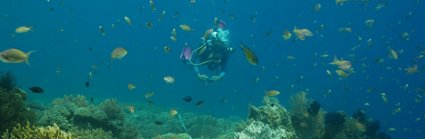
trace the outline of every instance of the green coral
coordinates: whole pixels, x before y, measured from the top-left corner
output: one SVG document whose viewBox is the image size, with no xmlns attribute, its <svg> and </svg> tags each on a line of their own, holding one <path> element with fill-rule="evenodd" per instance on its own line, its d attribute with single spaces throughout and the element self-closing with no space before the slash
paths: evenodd
<svg viewBox="0 0 425 139">
<path fill-rule="evenodd" d="M 7 72 L 7 73 L 3 75 L 0 79 L 0 133 L 4 132 L 8 128 L 12 127 L 18 123 L 24 124 L 27 120 L 28 121 L 32 122 L 35 118 L 35 114 L 26 107 L 25 103 L 26 97 L 26 93 L 16 87 L 16 80 L 14 76 L 11 72 Z"/>
<path fill-rule="evenodd" d="M 24 127 L 19 124 L 10 131 L 12 132 L 7 131 L 2 135 L 2 139 L 30 139 L 28 138 L 35 139 L 76 139 L 76 138 L 72 133 L 63 131 L 60 128 L 60 127 L 55 124 L 51 126 L 45 127 L 38 127 L 30 126 L 29 122 L 28 121 Z"/>
<path fill-rule="evenodd" d="M 17 89 L 17 82 L 15 77 L 11 71 L 9 71 L 5 73 L 2 73 L 2 76 L 0 78 L 0 89 L 1 87 L 4 91 L 9 92 L 13 91 L 13 90 Z"/>
<path fill-rule="evenodd" d="M 118 101 L 115 99 L 106 99 L 105 101 L 100 104 L 100 108 L 105 112 L 110 119 L 119 120 L 124 120 L 124 114 L 122 110 L 119 106 Z"/>
<path fill-rule="evenodd" d="M 38 122 L 41 125 L 49 125 L 54 123 L 58 123 L 58 126 L 67 131 L 86 130 L 84 129 L 100 128 L 105 131 L 111 131 L 114 137 L 125 138 L 137 138 L 139 133 L 137 129 L 128 124 L 125 124 L 125 117 L 124 113 L 115 99 L 108 99 L 103 102 L 99 105 L 92 104 L 88 102 L 84 96 L 79 95 L 75 96 L 66 96 L 63 98 L 59 98 L 54 100 L 51 107 L 43 112 L 43 114 Z"/>
</svg>

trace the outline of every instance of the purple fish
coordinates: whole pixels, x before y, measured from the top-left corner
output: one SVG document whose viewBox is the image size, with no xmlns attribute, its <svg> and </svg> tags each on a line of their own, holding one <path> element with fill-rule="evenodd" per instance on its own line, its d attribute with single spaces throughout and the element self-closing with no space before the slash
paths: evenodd
<svg viewBox="0 0 425 139">
<path fill-rule="evenodd" d="M 192 51 L 191 48 L 192 47 L 184 47 L 181 53 L 180 58 L 182 60 L 189 60 L 191 56 Z"/>
</svg>

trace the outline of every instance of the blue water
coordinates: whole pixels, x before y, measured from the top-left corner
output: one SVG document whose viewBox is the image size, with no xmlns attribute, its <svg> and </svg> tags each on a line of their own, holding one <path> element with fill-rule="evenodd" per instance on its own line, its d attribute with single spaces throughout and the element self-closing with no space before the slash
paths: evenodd
<svg viewBox="0 0 425 139">
<path fill-rule="evenodd" d="M 364 109 L 370 117 L 381 121 L 382 129 L 394 138 L 420 138 L 424 136 L 425 115 L 423 98 L 425 93 L 417 90 L 425 89 L 424 59 L 416 56 L 425 55 L 424 35 L 425 31 L 425 2 L 420 0 L 391 1 L 387 0 L 371 1 L 365 6 L 359 1 L 349 1 L 340 7 L 333 1 L 312 1 L 302 0 L 270 1 L 240 0 L 198 0 L 193 6 L 188 1 L 154 1 L 157 10 L 152 12 L 148 1 L 138 1 L 134 0 L 118 1 L 93 0 L 87 1 L 55 0 L 48 1 L 2 0 L 0 4 L 0 49 L 17 48 L 24 51 L 37 50 L 30 57 L 29 61 L 32 65 L 0 63 L 0 71 L 12 70 L 16 75 L 20 86 L 25 89 L 31 86 L 42 86 L 46 93 L 29 95 L 30 100 L 44 101 L 49 102 L 55 98 L 71 94 L 80 94 L 99 99 L 114 97 L 125 103 L 146 103 L 143 95 L 148 92 L 156 92 L 152 99 L 155 105 L 181 109 L 188 112 L 205 113 L 221 117 L 235 116 L 246 117 L 248 104 L 260 105 L 265 91 L 273 89 L 280 90 L 279 100 L 286 106 L 291 95 L 301 91 L 307 91 L 309 97 L 320 102 L 326 111 L 344 111 L 349 115 L 359 108 Z M 227 27 L 230 31 L 232 46 L 238 50 L 230 56 L 225 79 L 210 84 L 198 80 L 194 71 L 179 60 L 180 51 L 186 42 L 193 48 L 197 47 L 201 42 L 200 38 L 205 30 L 213 26 L 214 17 L 218 17 L 227 23 Z M 355 73 L 346 78 L 340 79 L 334 73 L 332 77 L 326 74 L 326 69 L 332 72 L 338 68 L 330 64 L 334 56 L 352 61 Z M 295 27 L 310 29 L 315 35 L 305 40 L 285 41 L 281 36 L 284 30 L 291 30 Z M 244 41 L 259 57 L 259 66 L 249 65 L 239 48 L 239 41 Z M 110 52 L 119 45 L 128 50 L 128 55 L 122 59 L 111 61 Z M 200 107 L 185 103 L 180 99 L 185 96 L 192 96 L 195 101 L 203 100 L 205 103 Z M 33 31 L 21 34 L 15 34 L 15 28 L 24 25 L 33 27 Z M 410 75 L 406 74 L 404 68 L 418 64 L 418 72 Z M 389 59 L 389 47 L 399 52 L 399 60 Z M 164 84 L 163 77 L 168 75 L 174 76 L 177 81 L 173 84 Z M 181 24 L 188 24 L 193 28 L 193 32 L 184 32 L 177 27 Z M 177 42 L 172 42 L 169 38 L 172 28 L 177 28 Z M 368 19 L 375 19 L 375 25 L 371 28 L 365 27 L 364 21 Z M 95 72 L 89 88 L 85 87 L 89 72 Z M 311 9 L 317 2 L 323 6 L 319 12 L 315 12 Z M 129 16 L 134 24 L 130 26 L 125 24 L 123 16 Z M 351 27 L 353 31 L 349 33 L 337 31 L 341 27 Z M 165 54 L 161 48 L 166 45 L 171 47 L 171 53 Z M 127 89 L 127 83 L 133 83 L 138 87 L 131 91 Z M 380 93 L 386 94 L 389 103 L 383 103 Z M 102 36 L 97 27 L 104 26 L 106 35 Z M 400 36 L 403 32 L 409 32 L 409 41 Z M 145 27 L 145 22 L 153 22 L 152 30 Z M 386 3 L 380 11 L 374 8 L 381 3 Z M 367 47 L 367 39 L 373 39 L 373 46 Z M 374 62 L 378 58 L 383 58 L 385 63 L 379 64 Z M 164 18 L 158 21 L 163 10 L 167 11 Z M 394 112 L 398 104 L 401 108 L 401 112 Z M 287 56 L 294 56 L 295 60 L 286 60 Z M 330 54 L 327 58 L 320 57 L 323 53 Z M 228 100 L 224 103 L 219 101 L 224 98 Z M 386 130 L 395 127 L 395 132 Z M 116 25 L 115 29 L 111 28 L 112 23 Z M 258 76 L 259 82 L 253 82 Z M 360 47 L 352 51 L 358 44 Z M 415 98 L 421 101 L 415 103 Z M 372 92 L 366 91 L 373 88 Z"/>
</svg>

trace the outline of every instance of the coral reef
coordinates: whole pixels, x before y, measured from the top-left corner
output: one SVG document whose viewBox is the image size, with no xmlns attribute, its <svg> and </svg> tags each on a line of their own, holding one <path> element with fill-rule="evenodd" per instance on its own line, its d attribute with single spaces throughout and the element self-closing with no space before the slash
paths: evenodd
<svg viewBox="0 0 425 139">
<path fill-rule="evenodd" d="M 320 105 L 317 101 L 313 101 L 311 102 L 306 96 L 308 95 L 304 92 L 299 92 L 291 97 L 289 102 L 291 109 L 291 118 L 293 126 L 294 127 L 299 138 L 311 139 L 312 138 L 319 138 L 323 136 L 325 127 L 324 122 L 324 113 L 322 109 L 320 109 Z"/>
<path fill-rule="evenodd" d="M 191 139 L 191 136 L 187 135 L 189 134 L 183 133 L 179 134 L 169 133 L 165 133 L 167 134 L 160 135 L 153 138 L 154 139 Z"/>
<path fill-rule="evenodd" d="M 115 99 L 107 99 L 99 105 L 92 104 L 88 102 L 84 96 L 79 95 L 75 96 L 67 96 L 53 100 L 52 105 L 49 109 L 45 110 L 42 115 L 40 119 L 38 120 L 38 124 L 43 125 L 50 125 L 54 123 L 57 123 L 59 127 L 67 131 L 81 131 L 87 129 L 97 128 L 101 129 L 105 131 L 110 131 L 114 137 L 121 138 L 137 138 L 139 133 L 137 129 L 130 125 L 125 123 L 125 117 L 123 112 L 118 103 Z"/>
<path fill-rule="evenodd" d="M 241 139 L 286 139 L 295 138 L 294 133 L 295 132 L 289 132 L 287 131 L 283 128 L 275 128 L 277 129 L 272 128 L 268 125 L 260 121 L 252 121 L 243 131 L 236 133 L 235 137 Z"/>
<path fill-rule="evenodd" d="M 235 138 L 246 139 L 266 138 L 273 139 L 292 139 L 297 138 L 295 131 L 292 125 L 291 119 L 288 111 L 284 107 L 280 105 L 276 97 L 264 97 L 263 105 L 258 108 L 254 106 L 249 106 L 248 124 L 242 131 L 235 133 Z"/>
<path fill-rule="evenodd" d="M 107 99 L 102 103 L 100 104 L 100 108 L 107 114 L 108 118 L 115 120 L 124 120 L 124 113 L 123 113 L 121 108 L 119 107 L 118 102 L 116 99 Z"/>
<path fill-rule="evenodd" d="M 112 132 L 107 132 L 102 129 L 98 128 L 94 129 L 78 130 L 73 131 L 73 134 L 80 139 L 113 139 L 113 137 Z"/>
<path fill-rule="evenodd" d="M 169 133 L 185 133 L 185 131 L 176 117 L 172 117 L 166 112 L 162 112 L 159 110 L 152 110 L 148 111 L 138 111 L 132 114 L 128 119 L 133 125 L 137 125 L 138 129 L 144 129 L 141 132 L 144 138 L 154 138 L 152 137 L 160 138 L 158 135 Z M 189 135 L 194 138 L 218 138 L 218 136 L 234 131 L 235 126 L 236 128 L 236 123 L 229 120 L 222 119 L 218 118 L 208 115 L 201 115 L 190 113 L 181 113 L 181 117 L 186 125 Z M 155 121 L 159 121 L 164 124 L 155 124 Z"/>
<path fill-rule="evenodd" d="M 12 127 L 19 123 L 24 124 L 28 121 L 32 122 L 35 118 L 35 114 L 26 107 L 25 103 L 26 97 L 26 93 L 16 87 L 16 79 L 12 73 L 10 72 L 6 72 L 0 79 L 0 133 L 2 133 L 7 129 Z"/>
<path fill-rule="evenodd" d="M 210 115 L 201 115 L 199 116 L 193 116 L 189 119 L 186 119 L 185 122 L 188 129 L 189 134 L 193 137 L 196 138 L 218 138 L 216 137 L 220 135 L 234 130 L 233 129 L 237 126 L 234 123 L 227 120 L 221 119 L 216 118 Z"/>
<path fill-rule="evenodd" d="M 62 131 L 60 127 L 55 124 L 51 126 L 45 127 L 38 127 L 30 126 L 29 122 L 28 121 L 24 127 L 19 124 L 10 131 L 12 132 L 7 131 L 2 135 L 2 139 L 52 139 L 76 139 L 77 137 L 72 134 L 73 133 Z"/>
<path fill-rule="evenodd" d="M 299 138 L 306 139 L 344 139 L 348 138 L 353 139 L 386 139 L 391 138 L 383 132 L 379 132 L 380 127 L 379 122 L 373 120 L 367 119 L 365 111 L 359 110 L 352 115 L 352 117 L 347 116 L 344 112 L 325 112 L 320 108 L 320 104 L 316 101 L 312 101 L 306 98 L 307 94 L 303 91 L 291 96 L 290 102 L 291 106 L 291 117 L 293 126 Z"/>
</svg>

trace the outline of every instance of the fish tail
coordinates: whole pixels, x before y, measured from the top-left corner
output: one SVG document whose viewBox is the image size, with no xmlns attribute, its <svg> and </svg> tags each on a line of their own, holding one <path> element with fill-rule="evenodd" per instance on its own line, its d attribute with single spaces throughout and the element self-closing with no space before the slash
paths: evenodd
<svg viewBox="0 0 425 139">
<path fill-rule="evenodd" d="M 240 46 L 241 49 L 245 49 L 246 47 L 244 46 L 246 46 L 243 41 L 240 40 L 241 45 Z"/>
<path fill-rule="evenodd" d="M 328 64 L 335 65 L 336 65 L 336 64 L 338 60 L 335 54 L 333 60 L 331 63 Z"/>
<path fill-rule="evenodd" d="M 26 64 L 29 65 L 30 65 L 29 60 L 30 53 L 31 54 L 37 51 L 34 50 L 29 51 L 26 55 L 27 55 L 27 57 L 25 61 Z"/>
</svg>

